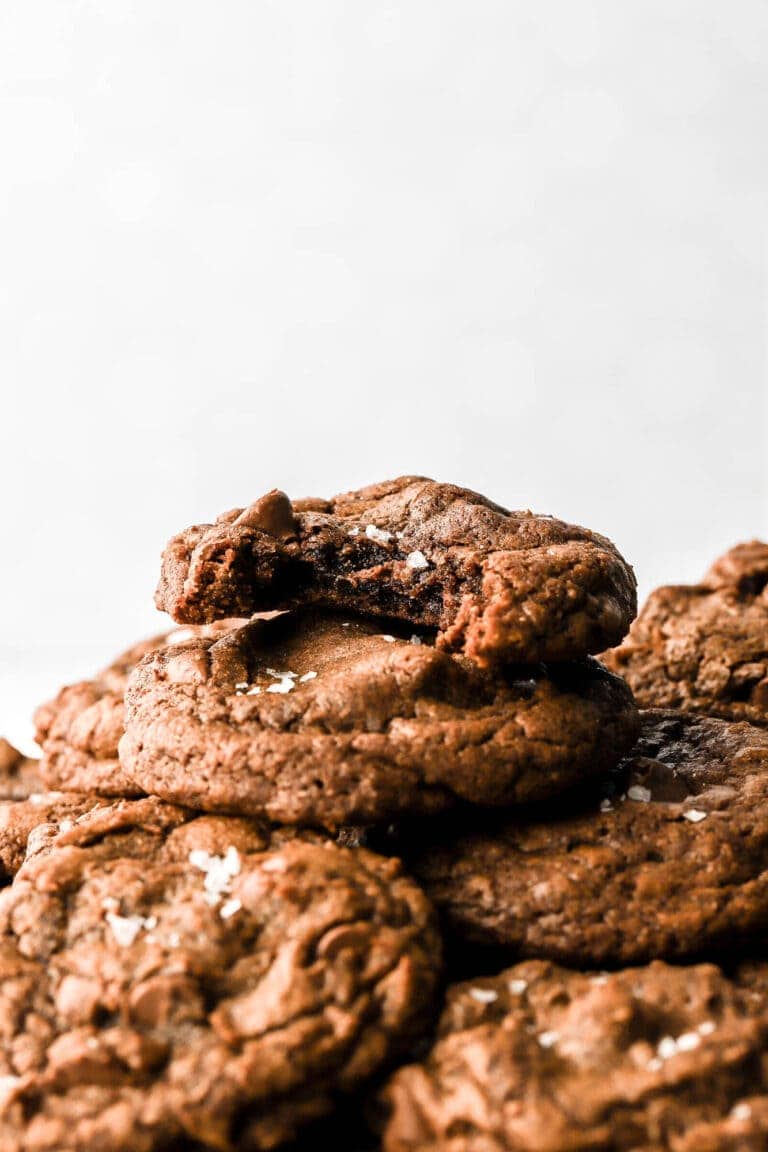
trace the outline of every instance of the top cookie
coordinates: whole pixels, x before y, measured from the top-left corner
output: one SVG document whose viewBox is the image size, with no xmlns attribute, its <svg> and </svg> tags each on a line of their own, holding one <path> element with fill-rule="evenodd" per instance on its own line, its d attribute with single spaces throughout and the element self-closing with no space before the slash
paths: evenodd
<svg viewBox="0 0 768 1152">
<path fill-rule="evenodd" d="M 242 621 L 221 621 L 208 627 L 177 629 L 137 643 L 118 656 L 112 663 L 93 678 L 66 686 L 51 700 L 40 706 L 35 713 L 36 738 L 43 752 L 39 767 L 40 776 L 48 788 L 66 791 L 91 792 L 107 796 L 137 797 L 142 792 L 121 770 L 118 758 L 118 744 L 124 730 L 124 694 L 129 675 L 145 656 L 164 647 L 185 643 L 194 638 L 219 638 Z"/>
<path fill-rule="evenodd" d="M 637 610 L 634 573 L 610 541 L 585 529 L 529 512 L 509 512 L 470 490 L 417 477 L 404 477 L 324 500 L 290 501 L 283 492 L 272 491 L 246 509 L 235 509 L 209 524 L 192 527 L 173 538 L 165 550 L 156 604 L 178 621 L 192 623 L 309 603 L 392 618 L 437 631 L 437 646 L 466 655 L 478 663 L 558 661 L 578 658 L 619 642 Z"/>
<path fill-rule="evenodd" d="M 389 1116 L 383 1139 L 384 1152 L 763 1152 L 768 1145 L 768 966 L 763 965 L 731 981 L 715 966 L 672 967 L 658 961 L 646 967 L 591 975 L 532 960 L 489 978 L 451 987 L 435 1045 L 422 1062 L 396 1072 L 383 1095 Z"/>
<path fill-rule="evenodd" d="M 642 707 L 672 707 L 733 720 L 746 720 L 755 724 L 768 725 L 768 545 L 756 541 L 736 547 L 716 561 L 700 585 L 661 586 L 651 594 L 622 646 L 604 654 L 604 662 L 628 681 Z"/>
<path fill-rule="evenodd" d="M 409 1048 L 429 1023 L 439 967 L 440 943 L 428 901 L 395 861 L 230 817 L 197 817 L 150 798 L 116 803 L 81 818 L 31 851 L 12 887 L 0 894 L 0 983 L 4 1016 L 0 1044 L 0 1146 L 4 1152 L 146 1152 L 183 1147 L 185 1140 L 222 1152 L 274 1148 Z"/>
</svg>

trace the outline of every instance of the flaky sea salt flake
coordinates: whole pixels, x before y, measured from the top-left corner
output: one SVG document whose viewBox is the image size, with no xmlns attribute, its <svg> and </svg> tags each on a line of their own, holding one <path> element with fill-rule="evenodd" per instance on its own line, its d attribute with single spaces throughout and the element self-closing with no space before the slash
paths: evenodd
<svg viewBox="0 0 768 1152">
<path fill-rule="evenodd" d="M 383 529 L 380 529 L 374 525 L 368 524 L 365 529 L 365 533 L 368 538 L 381 543 L 389 543 L 393 538 L 393 534 L 387 530 Z"/>
<path fill-rule="evenodd" d="M 495 1002 L 498 998 L 498 993 L 492 989 L 488 989 L 479 987 L 472 987 L 469 991 L 470 996 L 477 1002 L 481 1004 L 489 1004 Z"/>
<path fill-rule="evenodd" d="M 237 897 L 230 899 L 223 904 L 219 911 L 220 918 L 225 920 L 230 918 L 243 908 L 241 902 Z"/>
<path fill-rule="evenodd" d="M 651 790 L 641 785 L 631 785 L 627 791 L 627 796 L 630 800 L 644 803 L 648 803 L 652 797 Z"/>
<path fill-rule="evenodd" d="M 544 1048 L 547 1049 L 554 1047 L 557 1043 L 560 1037 L 558 1032 L 550 1030 L 540 1033 L 537 1038 L 539 1045 Z"/>
<path fill-rule="evenodd" d="M 144 926 L 144 919 L 139 916 L 124 917 L 108 911 L 106 915 L 106 920 L 118 945 L 122 947 L 130 947 L 134 942 Z"/>
<path fill-rule="evenodd" d="M 408 568 L 415 570 L 422 570 L 429 567 L 429 562 L 423 552 L 419 550 L 415 550 L 407 555 L 405 562 Z"/>
<path fill-rule="evenodd" d="M 273 684 L 269 685 L 266 689 L 267 693 L 278 694 L 286 694 L 292 691 L 296 686 L 294 681 L 290 676 L 286 675 L 284 678 Z"/>
</svg>

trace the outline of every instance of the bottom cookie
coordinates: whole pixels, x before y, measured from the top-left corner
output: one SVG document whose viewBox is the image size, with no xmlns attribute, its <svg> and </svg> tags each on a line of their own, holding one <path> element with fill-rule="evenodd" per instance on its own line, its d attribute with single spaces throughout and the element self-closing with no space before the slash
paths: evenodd
<svg viewBox="0 0 768 1152">
<path fill-rule="evenodd" d="M 12 885 L 0 894 L 0 985 L 3 1003 L 0 1037 L 0 1146 L 4 1152 L 152 1152 L 192 1142 L 222 1152 L 273 1148 L 322 1115 L 414 1042 L 430 1022 L 441 948 L 429 903 L 396 863 L 361 849 L 346 849 L 314 834 L 299 837 L 254 822 L 224 817 L 199 817 L 151 798 L 104 807 L 38 840 Z"/>
<path fill-rule="evenodd" d="M 768 1142 L 768 964 L 752 969 L 744 980 L 730 980 L 714 965 L 672 967 L 662 962 L 610 974 L 586 974 L 531 960 L 492 977 L 450 988 L 434 1047 L 422 1062 L 398 1070 L 385 1089 L 382 1099 L 388 1114 L 383 1143 L 385 1152 L 710 1152 L 764 1152 Z"/>
</svg>

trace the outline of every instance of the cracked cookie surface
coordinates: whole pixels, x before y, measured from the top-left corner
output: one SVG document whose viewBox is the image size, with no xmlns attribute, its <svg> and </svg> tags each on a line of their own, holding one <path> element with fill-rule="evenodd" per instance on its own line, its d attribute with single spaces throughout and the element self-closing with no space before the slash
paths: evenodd
<svg viewBox="0 0 768 1152">
<path fill-rule="evenodd" d="M 5 1152 L 142 1152 L 181 1147 L 185 1139 L 222 1152 L 273 1148 L 315 1119 L 411 1045 L 429 1023 L 440 960 L 440 943 L 429 902 L 394 861 L 315 837 L 236 818 L 199 816 L 149 798 L 117 802 L 49 835 L 28 856 L 13 885 L 0 894 L 0 995 L 4 1021 L 0 1041 L 0 1142 Z"/>
<path fill-rule="evenodd" d="M 193 526 L 172 539 L 165 550 L 156 604 L 180 622 L 200 623 L 226 616 L 247 616 L 254 612 L 312 604 L 368 615 L 389 617 L 436 631 L 437 646 L 466 655 L 480 664 L 573 660 L 618 643 L 636 612 L 635 576 L 612 543 L 602 536 L 547 516 L 508 511 L 469 490 L 417 477 L 404 477 L 324 500 L 291 500 L 275 490 L 248 507 L 223 514 L 215 523 Z"/>
<path fill-rule="evenodd" d="M 394 848 L 434 901 L 455 937 L 505 949 L 513 955 L 540 956 L 578 965 L 631 963 L 656 958 L 675 959 L 742 950 L 751 935 L 764 933 L 768 924 L 768 733 L 754 727 L 673 711 L 641 712 L 642 734 L 631 754 L 595 788 L 587 788 L 538 807 L 525 818 L 474 821 L 464 813 L 455 832 L 450 825 L 440 836 L 422 828 L 404 829 Z"/>
<path fill-rule="evenodd" d="M 652 592 L 623 643 L 600 658 L 628 681 L 642 707 L 673 707 L 768 726 L 768 545 L 755 541 L 735 547 L 715 562 L 700 585 L 663 586 Z"/>
<path fill-rule="evenodd" d="M 661 962 L 613 973 L 590 974 L 567 970 L 542 961 L 529 961 L 489 978 L 451 987 L 434 1046 L 423 1061 L 397 1071 L 382 1094 L 388 1115 L 383 1142 L 384 1152 L 712 1152 L 762 1152 L 768 1144 L 768 965 L 762 965 L 745 980 L 728 978 L 712 964 L 675 968 Z"/>
<path fill-rule="evenodd" d="M 279 821 L 336 827 L 350 823 L 377 823 L 407 811 L 427 812 L 449 807 L 460 798 L 482 804 L 517 804 L 551 794 L 615 764 L 637 733 L 637 713 L 627 686 L 590 659 L 569 665 L 510 668 L 491 674 L 414 637 L 379 632 L 380 623 L 308 611 L 250 623 L 217 641 L 199 639 L 150 654 L 133 674 L 126 696 L 126 733 L 119 748 L 125 773 L 146 791 L 194 808 L 248 813 Z"/>
<path fill-rule="evenodd" d="M 125 651 L 95 677 L 66 686 L 52 699 L 38 708 L 35 713 L 36 739 L 43 751 L 39 770 L 47 788 L 70 791 L 95 792 L 102 795 L 120 797 L 138 796 L 142 793 L 121 770 L 118 757 L 118 744 L 124 730 L 124 693 L 129 674 L 144 656 L 160 648 L 182 642 L 194 636 L 222 636 L 239 621 L 222 621 L 209 627 L 176 629 L 136 644 Z"/>
</svg>

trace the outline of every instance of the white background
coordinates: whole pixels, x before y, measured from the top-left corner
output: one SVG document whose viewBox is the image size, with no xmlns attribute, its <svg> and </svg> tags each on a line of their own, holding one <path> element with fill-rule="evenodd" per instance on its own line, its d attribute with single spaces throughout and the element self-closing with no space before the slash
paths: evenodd
<svg viewBox="0 0 768 1152">
<path fill-rule="evenodd" d="M 768 8 L 764 0 L 500 0 L 410 0 L 399 5 L 353 0 L 98 0 L 3 0 L 0 8 L 0 371 L 3 393 L 0 731 L 27 743 L 29 711 L 63 681 L 89 673 L 127 643 L 162 626 L 151 604 L 160 550 L 170 533 L 280 485 L 293 495 L 324 494 L 412 470 L 476 487 L 503 503 L 554 513 L 609 533 L 635 564 L 643 592 L 658 582 L 695 579 L 718 551 L 766 526 L 766 198 L 768 191 Z"/>
</svg>

